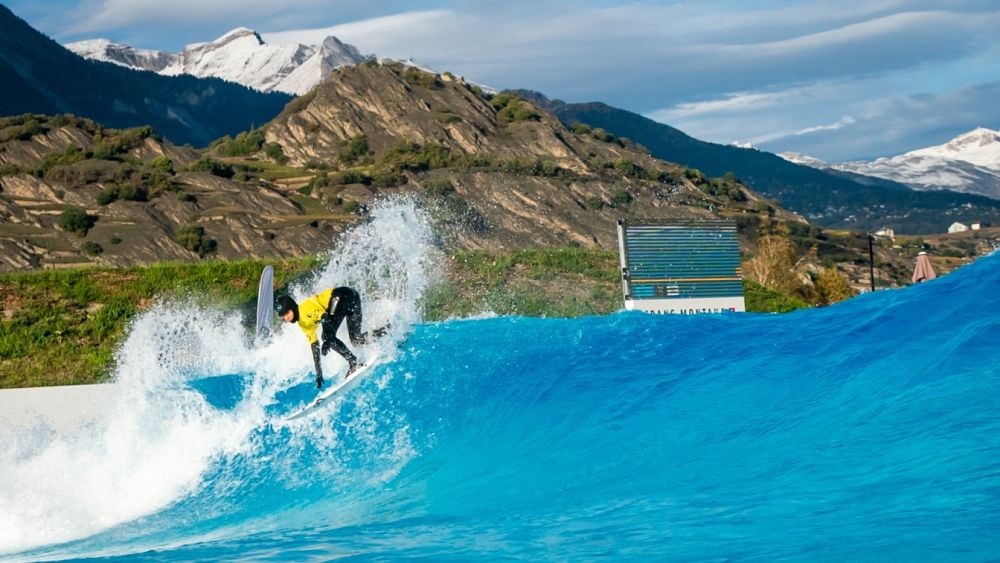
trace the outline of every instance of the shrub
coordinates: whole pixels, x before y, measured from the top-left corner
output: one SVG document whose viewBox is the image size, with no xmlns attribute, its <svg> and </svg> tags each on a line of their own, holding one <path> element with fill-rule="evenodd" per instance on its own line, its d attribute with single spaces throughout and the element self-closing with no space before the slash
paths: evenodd
<svg viewBox="0 0 1000 563">
<path fill-rule="evenodd" d="M 40 123 L 37 119 L 31 118 L 24 122 L 16 136 L 17 139 L 22 140 L 30 140 L 35 135 L 44 132 L 44 130 Z"/>
<path fill-rule="evenodd" d="M 697 185 L 705 184 L 706 182 L 705 176 L 699 170 L 690 168 L 686 168 L 683 173 L 685 178 Z"/>
<path fill-rule="evenodd" d="M 86 121 L 72 114 L 62 114 L 51 117 L 46 124 L 51 128 L 59 128 L 69 126 L 86 127 Z"/>
<path fill-rule="evenodd" d="M 452 162 L 450 149 L 442 145 L 430 144 L 422 145 L 409 141 L 400 141 L 387 148 L 380 160 L 384 164 L 404 170 L 421 171 L 446 167 Z"/>
<path fill-rule="evenodd" d="M 554 177 L 560 174 L 561 168 L 553 161 L 546 160 L 541 162 L 540 169 L 540 175 L 547 177 Z"/>
<path fill-rule="evenodd" d="M 33 171 L 36 176 L 42 177 L 55 166 L 68 166 L 84 160 L 89 156 L 81 147 L 71 145 L 61 152 L 55 152 L 47 154 L 43 160 Z"/>
<path fill-rule="evenodd" d="M 153 197 L 165 191 L 172 191 L 178 188 L 169 176 L 160 170 L 155 170 L 151 172 L 143 172 L 141 180 L 145 186 L 148 186 L 148 195 L 144 189 L 140 188 L 141 192 L 147 198 L 136 201 L 146 201 L 149 197 Z"/>
<path fill-rule="evenodd" d="M 743 202 L 747 200 L 746 196 L 737 184 L 724 180 L 714 179 L 702 185 L 702 189 L 707 193 L 711 195 L 727 197 L 731 202 Z"/>
<path fill-rule="evenodd" d="M 370 185 L 372 181 L 371 177 L 367 174 L 363 172 L 354 170 L 350 170 L 338 173 L 331 176 L 329 182 L 334 185 L 361 184 Z"/>
<path fill-rule="evenodd" d="M 107 205 L 117 200 L 130 201 L 148 201 L 148 195 L 145 188 L 132 185 L 109 184 L 97 195 L 97 203 L 101 205 Z"/>
<path fill-rule="evenodd" d="M 197 202 L 196 197 L 188 192 L 184 191 L 179 191 L 177 194 L 177 200 L 181 202 L 190 203 Z"/>
<path fill-rule="evenodd" d="M 614 163 L 614 168 L 627 176 L 640 178 L 645 176 L 645 170 L 639 165 L 627 158 L 621 158 Z"/>
<path fill-rule="evenodd" d="M 203 227 L 199 225 L 192 225 L 181 228 L 176 232 L 175 239 L 181 246 L 190 251 L 198 253 L 201 258 L 210 252 L 214 251 L 217 246 L 216 240 L 205 239 L 205 231 Z"/>
<path fill-rule="evenodd" d="M 172 160 L 164 155 L 161 155 L 154 158 L 150 163 L 153 168 L 162 172 L 171 174 L 174 173 L 174 164 Z"/>
<path fill-rule="evenodd" d="M 261 129 L 254 129 L 254 130 L 237 134 L 236 138 L 230 140 L 226 139 L 221 142 L 218 147 L 219 152 L 225 156 L 235 157 L 252 155 L 260 151 L 265 142 L 264 133 Z"/>
<path fill-rule="evenodd" d="M 365 135 L 357 135 L 346 141 L 342 142 L 338 150 L 338 157 L 343 163 L 352 164 L 362 157 L 369 153 L 369 146 Z"/>
<path fill-rule="evenodd" d="M 204 156 L 189 166 L 189 171 L 202 172 L 207 172 L 216 176 L 227 178 L 232 178 L 234 174 L 233 168 L 209 157 Z"/>
<path fill-rule="evenodd" d="M 121 156 L 141 145 L 147 138 L 160 139 L 153 128 L 149 126 L 145 126 L 122 130 L 98 130 L 94 137 L 93 158 L 108 160 L 119 160 Z"/>
<path fill-rule="evenodd" d="M 348 201 L 343 204 L 343 208 L 346 213 L 353 214 L 360 214 L 362 211 L 362 205 L 355 201 Z"/>
<path fill-rule="evenodd" d="M 541 119 L 541 115 L 534 106 L 514 93 L 505 92 L 496 95 L 491 98 L 490 103 L 497 111 L 497 118 L 502 122 L 507 123 L 532 120 L 537 121 Z"/>
<path fill-rule="evenodd" d="M 443 178 L 445 179 L 427 180 L 424 185 L 424 190 L 427 195 L 441 197 L 447 196 L 455 192 L 455 189 L 452 183 L 449 179 Z"/>
<path fill-rule="evenodd" d="M 602 198 L 598 196 L 591 196 L 586 199 L 586 204 L 588 208 L 599 211 L 605 207 L 605 204 Z"/>
<path fill-rule="evenodd" d="M 597 140 L 610 143 L 615 141 L 615 137 L 604 129 L 602 128 L 595 128 L 591 130 L 591 136 Z"/>
<path fill-rule="evenodd" d="M 574 123 L 571 127 L 571 131 L 576 134 L 583 135 L 590 134 L 591 130 L 590 126 L 583 123 Z"/>
<path fill-rule="evenodd" d="M 84 237 L 96 221 L 96 217 L 90 216 L 82 209 L 74 207 L 69 207 L 60 214 L 58 221 L 58 226 L 65 231 L 74 233 L 80 237 Z"/>
<path fill-rule="evenodd" d="M 87 241 L 83 243 L 81 248 L 84 253 L 93 256 L 100 255 L 103 251 L 103 247 L 99 244 L 95 242 L 91 241 Z"/>
<path fill-rule="evenodd" d="M 775 209 L 768 200 L 764 199 L 759 199 L 754 206 L 754 210 L 759 213 L 766 213 L 770 216 L 774 216 Z"/>
<path fill-rule="evenodd" d="M 632 202 L 633 198 L 627 190 L 620 188 L 613 190 L 611 197 L 611 207 L 617 208 L 625 206 Z"/>
<path fill-rule="evenodd" d="M 403 175 L 401 171 L 393 167 L 384 167 L 374 170 L 371 174 L 371 181 L 373 186 L 384 188 L 391 188 L 401 186 L 407 182 L 407 178 Z"/>
<path fill-rule="evenodd" d="M 437 75 L 422 71 L 414 67 L 408 67 L 403 73 L 403 77 L 406 82 L 412 85 L 421 86 L 427 88 L 438 88 L 443 87 L 443 83 Z"/>
<path fill-rule="evenodd" d="M 815 286 L 819 301 L 823 305 L 829 305 L 849 298 L 853 296 L 855 292 L 850 286 L 847 277 L 835 268 L 825 268 L 820 272 L 815 284 Z"/>
<path fill-rule="evenodd" d="M 116 237 L 112 237 L 109 242 L 113 245 L 115 245 L 120 244 L 123 240 L 122 238 Z"/>
<path fill-rule="evenodd" d="M 508 123 L 524 121 L 540 121 L 542 117 L 541 113 L 536 110 L 534 106 L 527 102 L 522 100 L 517 101 L 509 104 L 498 112 L 497 117 L 502 122 Z"/>
<path fill-rule="evenodd" d="M 645 178 L 650 181 L 666 184 L 671 182 L 671 176 L 668 172 L 658 169 L 653 168 L 645 170 Z"/>
<path fill-rule="evenodd" d="M 265 155 L 269 158 L 280 164 L 284 164 L 288 162 L 288 157 L 284 154 L 283 147 L 277 143 L 269 143 L 265 145 Z"/>
</svg>

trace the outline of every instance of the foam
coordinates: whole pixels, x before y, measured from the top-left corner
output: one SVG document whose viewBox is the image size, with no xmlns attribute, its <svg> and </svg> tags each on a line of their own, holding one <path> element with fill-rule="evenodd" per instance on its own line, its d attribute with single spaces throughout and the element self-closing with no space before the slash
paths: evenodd
<svg viewBox="0 0 1000 563">
<path fill-rule="evenodd" d="M 273 463 L 253 458 L 265 432 L 282 432 L 290 452 L 334 451 L 344 439 L 324 418 L 308 418 L 298 425 L 282 425 L 273 408 L 280 394 L 310 378 L 311 356 L 300 331 L 292 325 L 281 326 L 270 341 L 255 349 L 240 314 L 197 307 L 183 302 L 160 302 L 134 321 L 116 356 L 115 396 L 107 413 L 92 424 L 65 434 L 37 428 L 18 436 L 16 447 L 0 452 L 0 554 L 84 538 L 159 511 L 199 491 L 207 473 L 226 461 L 243 458 L 251 463 Z M 416 304 L 433 273 L 434 255 L 428 222 L 414 201 L 400 198 L 373 207 L 371 221 L 357 226 L 333 243 L 325 269 L 292 290 L 300 298 L 334 285 L 350 285 L 361 290 L 367 328 L 392 323 L 391 338 L 382 339 L 382 352 L 391 358 L 396 343 L 419 317 Z M 238 373 L 244 380 L 242 395 L 233 409 L 217 409 L 189 384 L 196 379 Z M 391 439 L 394 444 L 390 474 L 412 457 L 404 424 L 398 424 Z M 356 440 L 370 440 L 382 429 L 374 422 L 379 413 L 371 409 L 355 419 L 350 430 Z M 286 485 L 294 488 L 310 455 L 300 460 L 286 460 Z M 340 370 L 340 359 L 326 356 L 324 366 L 333 375 Z M 358 409 L 370 408 L 372 400 L 361 395 L 354 398 Z M 336 474 L 337 464 L 326 464 L 318 473 Z M 375 353 L 373 344 L 361 356 Z"/>
</svg>

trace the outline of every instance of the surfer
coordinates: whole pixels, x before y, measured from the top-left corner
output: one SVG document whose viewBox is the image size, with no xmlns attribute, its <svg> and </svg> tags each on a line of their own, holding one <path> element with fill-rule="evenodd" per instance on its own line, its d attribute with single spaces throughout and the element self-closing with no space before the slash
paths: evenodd
<svg viewBox="0 0 1000 563">
<path fill-rule="evenodd" d="M 357 291 L 349 287 L 338 287 L 328 289 L 306 299 L 300 304 L 288 295 L 280 296 L 275 303 L 275 311 L 283 321 L 290 323 L 296 322 L 309 341 L 315 366 L 317 388 L 322 388 L 324 381 L 320 359 L 321 354 L 325 356 L 332 348 L 345 359 L 349 366 L 346 376 L 350 376 L 361 366 L 357 358 L 343 342 L 337 338 L 337 332 L 342 322 L 346 319 L 351 343 L 357 346 L 366 344 L 370 336 L 379 337 L 387 333 L 388 325 L 367 333 L 362 333 L 362 312 L 360 296 Z M 322 345 L 317 334 L 317 328 L 322 325 Z"/>
</svg>

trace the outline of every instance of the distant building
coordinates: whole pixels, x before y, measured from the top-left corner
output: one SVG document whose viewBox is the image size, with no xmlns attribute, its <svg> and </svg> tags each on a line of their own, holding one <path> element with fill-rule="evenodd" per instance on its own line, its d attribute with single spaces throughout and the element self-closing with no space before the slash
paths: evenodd
<svg viewBox="0 0 1000 563">
<path fill-rule="evenodd" d="M 971 224 L 971 230 L 976 231 L 980 230 L 982 226 L 980 222 L 975 222 Z"/>
<path fill-rule="evenodd" d="M 968 231 L 969 227 L 964 224 L 958 222 L 954 222 L 948 229 L 948 233 L 954 233 Z"/>
<path fill-rule="evenodd" d="M 895 241 L 894 230 L 890 228 L 883 228 L 873 233 L 877 237 L 881 237 L 886 238 Z"/>
</svg>

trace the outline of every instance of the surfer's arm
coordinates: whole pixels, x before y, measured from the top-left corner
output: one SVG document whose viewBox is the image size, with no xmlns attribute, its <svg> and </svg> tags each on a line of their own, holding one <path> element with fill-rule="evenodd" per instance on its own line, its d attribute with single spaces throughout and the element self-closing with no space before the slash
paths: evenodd
<svg viewBox="0 0 1000 563">
<path fill-rule="evenodd" d="M 311 343 L 310 346 L 315 366 L 316 380 L 317 388 L 322 388 L 324 381 L 320 359 L 320 345 L 317 339 L 317 341 Z"/>
</svg>

